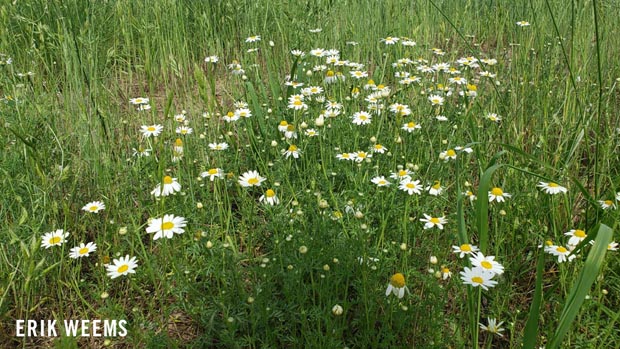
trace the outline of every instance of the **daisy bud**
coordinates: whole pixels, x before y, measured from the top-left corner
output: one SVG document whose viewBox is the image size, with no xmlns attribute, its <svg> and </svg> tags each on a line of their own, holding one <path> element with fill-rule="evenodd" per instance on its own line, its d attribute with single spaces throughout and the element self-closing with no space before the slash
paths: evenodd
<svg viewBox="0 0 620 349">
<path fill-rule="evenodd" d="M 337 304 L 335 305 L 334 305 L 332 309 L 332 313 L 336 316 L 342 315 L 343 314 L 343 310 L 342 306 L 341 306 Z"/>
<path fill-rule="evenodd" d="M 441 273 L 440 271 L 436 271 L 434 274 L 435 278 L 440 279 L 441 277 Z"/>
<path fill-rule="evenodd" d="M 395 143 L 399 144 L 402 143 L 402 139 L 399 135 L 395 140 Z"/>
<path fill-rule="evenodd" d="M 363 218 L 364 216 L 364 214 L 360 211 L 356 211 L 355 213 L 355 217 L 359 219 Z"/>
<path fill-rule="evenodd" d="M 319 117 L 315 119 L 314 124 L 315 122 L 315 125 L 319 127 L 324 125 L 324 119 L 323 115 L 320 115 Z"/>
<path fill-rule="evenodd" d="M 270 47 L 274 47 L 275 45 L 273 41 L 269 41 L 269 45 Z"/>
<path fill-rule="evenodd" d="M 248 79 L 246 75 L 244 75 L 240 78 L 242 78 L 243 81 L 244 79 L 244 81 Z"/>
<path fill-rule="evenodd" d="M 278 142 L 274 140 L 271 142 L 271 145 L 272 147 L 276 147 L 278 144 Z"/>
<path fill-rule="evenodd" d="M 302 245 L 299 249 L 299 251 L 302 255 L 303 254 L 307 253 L 308 249 L 307 247 Z"/>
<path fill-rule="evenodd" d="M 503 216 L 507 215 L 506 214 L 506 211 L 504 210 L 500 210 L 499 214 Z"/>
<path fill-rule="evenodd" d="M 203 208 L 203 204 L 200 202 L 199 201 L 196 205 L 197 208 L 199 209 Z"/>
<path fill-rule="evenodd" d="M 406 251 L 407 249 L 407 245 L 406 243 L 402 243 L 400 244 L 400 248 L 402 251 Z"/>
<path fill-rule="evenodd" d="M 367 225 L 365 224 L 363 224 L 359 227 L 363 230 L 366 230 L 367 229 Z"/>
<path fill-rule="evenodd" d="M 329 205 L 327 201 L 323 199 L 322 198 L 319 202 L 319 207 L 323 209 L 328 208 L 329 206 Z"/>
<path fill-rule="evenodd" d="M 327 264 L 326 263 L 323 267 L 324 272 L 325 271 L 329 271 L 330 270 L 330 266 Z"/>
<path fill-rule="evenodd" d="M 604 289 L 601 291 L 603 295 L 607 295 L 608 294 L 608 290 L 606 289 Z"/>
<path fill-rule="evenodd" d="M 256 300 L 252 297 L 248 297 L 247 299 L 247 303 L 250 304 L 251 304 Z"/>
<path fill-rule="evenodd" d="M 438 260 L 436 256 L 431 256 L 429 261 L 430 261 L 431 264 L 437 264 L 438 262 Z"/>
<path fill-rule="evenodd" d="M 127 232 L 127 227 L 123 227 L 119 228 L 119 232 L 118 230 L 119 235 L 125 235 Z"/>
<path fill-rule="evenodd" d="M 306 71 L 306 75 L 309 77 L 313 75 L 312 69 L 311 71 L 310 69 Z"/>
<path fill-rule="evenodd" d="M 375 138 L 374 136 L 370 138 L 370 140 L 372 143 L 376 143 L 377 140 L 376 137 Z"/>
<path fill-rule="evenodd" d="M 213 243 L 211 241 L 207 241 L 206 243 L 206 247 L 209 249 L 213 247 Z"/>
<path fill-rule="evenodd" d="M 308 126 L 309 125 L 305 122 L 303 122 L 300 124 L 300 128 L 302 129 L 306 129 Z"/>
</svg>

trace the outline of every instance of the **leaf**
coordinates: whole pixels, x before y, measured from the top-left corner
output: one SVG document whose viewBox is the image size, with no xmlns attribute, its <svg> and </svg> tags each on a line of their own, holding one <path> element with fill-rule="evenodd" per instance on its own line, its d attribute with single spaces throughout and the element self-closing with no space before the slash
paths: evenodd
<svg viewBox="0 0 620 349">
<path fill-rule="evenodd" d="M 577 279 L 568 296 L 561 314 L 557 328 L 547 347 L 550 349 L 555 349 L 559 347 L 571 327 L 572 322 L 578 314 L 579 310 L 585 299 L 600 270 L 609 244 L 613 236 L 613 230 L 605 224 L 601 224 L 597 232 L 594 244 Z"/>
</svg>

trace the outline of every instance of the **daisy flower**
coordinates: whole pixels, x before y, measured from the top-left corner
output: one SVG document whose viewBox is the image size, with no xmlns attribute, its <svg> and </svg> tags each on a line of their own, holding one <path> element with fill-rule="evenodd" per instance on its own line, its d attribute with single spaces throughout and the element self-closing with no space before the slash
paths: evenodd
<svg viewBox="0 0 620 349">
<path fill-rule="evenodd" d="M 411 114 L 411 110 L 410 109 L 407 105 L 396 103 L 393 104 L 389 106 L 390 111 L 400 116 L 406 116 Z"/>
<path fill-rule="evenodd" d="M 439 195 L 443 192 L 443 187 L 442 189 L 440 181 L 435 181 L 433 185 L 426 188 L 430 195 L 434 196 L 438 196 Z"/>
<path fill-rule="evenodd" d="M 90 242 L 87 244 L 82 243 L 78 246 L 74 247 L 70 250 L 69 257 L 75 259 L 87 256 L 92 252 L 94 252 L 97 248 L 96 244 L 94 242 Z"/>
<path fill-rule="evenodd" d="M 69 235 L 70 234 L 61 229 L 55 230 L 57 231 L 45 233 L 42 237 L 42 246 L 46 248 L 47 249 L 53 246 L 61 245 L 67 240 L 65 240 Z"/>
<path fill-rule="evenodd" d="M 229 147 L 227 143 L 223 142 L 221 143 L 211 143 L 208 145 L 211 150 L 225 150 Z"/>
<path fill-rule="evenodd" d="M 114 259 L 112 264 L 106 266 L 107 271 L 107 275 L 114 279 L 120 276 L 130 274 L 134 274 L 137 266 L 137 262 L 136 257 L 131 257 L 127 255 L 118 259 Z"/>
<path fill-rule="evenodd" d="M 341 153 L 336 155 L 336 158 L 340 160 L 355 160 L 355 154 L 349 153 Z"/>
<path fill-rule="evenodd" d="M 386 296 L 393 294 L 400 299 L 404 297 L 405 292 L 410 293 L 406 285 L 404 275 L 401 273 L 396 273 L 391 277 L 386 290 Z"/>
<path fill-rule="evenodd" d="M 296 145 L 291 144 L 287 150 L 283 151 L 283 155 L 284 154 L 286 158 L 289 158 L 291 156 L 296 159 L 300 157 L 300 151 Z"/>
<path fill-rule="evenodd" d="M 270 189 L 269 189 L 265 192 L 266 193 L 259 198 L 259 202 L 265 202 L 270 205 L 276 205 L 280 202 L 274 190 Z"/>
<path fill-rule="evenodd" d="M 470 261 L 474 267 L 478 267 L 491 273 L 495 275 L 500 275 L 504 273 L 504 267 L 499 263 L 494 260 L 496 258 L 493 256 L 484 256 L 484 253 L 478 252 L 474 255 L 470 256 Z"/>
<path fill-rule="evenodd" d="M 370 181 L 380 187 L 388 186 L 392 184 L 387 180 L 386 180 L 384 176 L 378 176 L 376 177 L 375 177 Z"/>
<path fill-rule="evenodd" d="M 498 323 L 496 319 L 494 318 L 489 318 L 487 319 L 488 325 L 484 325 L 481 323 L 479 323 L 480 329 L 487 332 L 503 337 L 503 336 L 502 332 L 505 330 L 500 326 L 504 323 L 503 321 Z"/>
<path fill-rule="evenodd" d="M 380 39 L 380 41 L 386 44 L 387 45 L 392 45 L 396 43 L 400 40 L 398 37 L 388 37 Z"/>
<path fill-rule="evenodd" d="M 444 98 L 438 95 L 430 95 L 428 98 L 428 99 L 434 107 L 435 106 L 442 106 L 444 102 Z"/>
<path fill-rule="evenodd" d="M 366 125 L 371 123 L 372 117 L 369 113 L 364 111 L 359 111 L 361 112 L 356 112 L 353 116 L 352 122 L 357 125 Z"/>
<path fill-rule="evenodd" d="M 558 263 L 562 263 L 566 261 L 572 261 L 575 257 L 576 259 L 576 255 L 570 255 L 571 251 L 571 250 L 563 246 L 551 245 L 549 246 L 545 246 L 544 251 L 557 257 L 558 259 Z"/>
<path fill-rule="evenodd" d="M 384 146 L 380 144 L 376 144 L 372 147 L 372 151 L 375 153 L 379 153 L 382 154 L 386 152 L 387 150 L 388 149 Z"/>
<path fill-rule="evenodd" d="M 163 129 L 163 126 L 158 124 L 154 124 L 156 125 L 149 125 L 151 126 L 145 125 L 141 126 L 141 130 L 140 131 L 145 138 L 152 137 L 150 136 L 155 137 L 159 136 Z"/>
<path fill-rule="evenodd" d="M 201 173 L 200 175 L 204 178 L 209 177 L 210 181 L 214 181 L 215 178 L 223 178 L 224 176 L 224 172 L 222 169 L 218 168 L 212 168 L 208 170 Z"/>
<path fill-rule="evenodd" d="M 447 162 L 450 160 L 455 160 L 456 158 L 456 151 L 453 149 L 449 149 L 445 151 L 444 151 L 439 154 L 439 158 L 443 160 L 445 161 L 443 162 Z"/>
<path fill-rule="evenodd" d="M 617 251 L 618 249 L 618 245 L 620 245 L 616 242 L 613 241 L 608 244 L 607 249 L 609 251 Z M 592 245 L 596 244 L 595 243 L 595 240 L 591 240 L 588 242 Z"/>
<path fill-rule="evenodd" d="M 598 203 L 600 204 L 601 208 L 605 210 L 610 209 L 616 209 L 616 207 L 615 203 L 611 200 L 599 200 Z"/>
<path fill-rule="evenodd" d="M 103 202 L 99 201 L 88 202 L 83 208 L 82 206 L 82 210 L 87 211 L 85 212 L 97 213 L 100 211 L 105 209 L 105 205 Z"/>
<path fill-rule="evenodd" d="M 426 214 L 423 214 L 425 218 L 420 219 L 420 221 L 425 222 L 424 229 L 429 229 L 435 227 L 435 226 L 441 230 L 443 230 L 443 225 L 447 223 L 447 221 L 444 216 L 440 217 L 432 217 Z"/>
<path fill-rule="evenodd" d="M 363 78 L 368 77 L 368 73 L 364 71 L 356 70 L 355 71 L 351 71 L 349 72 L 352 77 L 358 79 L 359 79 Z"/>
<path fill-rule="evenodd" d="M 578 229 L 573 229 L 563 234 L 570 237 L 569 242 L 568 240 L 568 245 L 572 245 L 575 246 L 577 245 L 583 240 L 587 237 L 587 235 L 585 231 Z"/>
<path fill-rule="evenodd" d="M 476 196 L 472 191 L 468 190 L 467 191 L 462 193 L 464 195 L 472 202 L 478 198 Z"/>
<path fill-rule="evenodd" d="M 459 258 L 463 258 L 466 255 L 472 255 L 477 252 L 479 251 L 478 247 L 474 245 L 468 244 L 463 244 L 459 246 L 452 245 L 453 251 L 453 253 L 457 253 L 459 254 Z"/>
<path fill-rule="evenodd" d="M 354 153 L 355 159 L 355 161 L 359 163 L 365 161 L 363 160 L 368 159 L 372 157 L 372 154 L 370 154 L 364 151 L 356 151 L 358 152 Z"/>
<path fill-rule="evenodd" d="M 173 178 L 170 176 L 165 176 L 162 181 L 162 183 L 158 183 L 154 190 L 150 193 L 156 197 L 163 196 L 167 196 L 181 190 L 181 185 L 177 182 L 177 178 Z M 162 186 L 163 183 L 163 188 Z"/>
<path fill-rule="evenodd" d="M 442 280 L 446 280 L 452 276 L 452 274 L 448 267 L 442 266 L 441 271 L 440 270 L 441 274 Z"/>
<path fill-rule="evenodd" d="M 211 55 L 213 56 L 207 56 L 204 61 L 207 63 L 217 63 L 219 61 L 219 57 L 215 55 Z"/>
<path fill-rule="evenodd" d="M 149 148 L 144 148 L 143 146 L 139 146 L 136 150 L 136 148 L 132 148 L 133 154 L 133 156 L 138 157 L 146 157 L 150 156 L 150 152 L 153 150 Z"/>
<path fill-rule="evenodd" d="M 422 127 L 414 122 L 409 122 L 404 124 L 403 123 L 402 129 L 410 133 L 416 130 L 421 128 Z"/>
<path fill-rule="evenodd" d="M 256 36 L 251 36 L 246 38 L 245 42 L 247 43 L 251 43 L 260 41 L 261 40 L 261 36 L 259 35 L 254 35 Z"/>
<path fill-rule="evenodd" d="M 401 169 L 396 172 L 391 173 L 390 178 L 396 179 L 397 180 L 401 180 L 410 179 L 411 177 L 411 172 L 407 169 Z"/>
<path fill-rule="evenodd" d="M 191 127 L 183 126 L 178 126 L 175 131 L 177 134 L 186 135 L 190 134 L 194 131 L 193 130 Z"/>
<path fill-rule="evenodd" d="M 246 187 L 256 186 L 260 186 L 262 182 L 266 180 L 266 178 L 260 176 L 260 174 L 256 171 L 248 171 L 246 172 L 240 176 L 238 181 L 241 186 Z"/>
<path fill-rule="evenodd" d="M 500 116 L 495 113 L 489 113 L 486 115 L 486 119 L 490 120 L 490 121 L 498 123 L 499 122 L 502 120 L 501 116 Z"/>
<path fill-rule="evenodd" d="M 619 202 L 620 202 L 620 192 L 617 192 L 615 196 L 615 200 Z"/>
<path fill-rule="evenodd" d="M 319 135 L 319 133 L 314 129 L 308 129 L 304 132 L 306 136 L 310 137 L 314 137 Z"/>
<path fill-rule="evenodd" d="M 504 202 L 506 198 L 510 198 L 512 195 L 508 193 L 503 192 L 502 188 L 494 187 L 488 192 L 489 198 L 489 202 L 497 201 L 498 202 Z"/>
<path fill-rule="evenodd" d="M 495 275 L 481 268 L 473 268 L 465 267 L 463 271 L 460 273 L 463 283 L 475 287 L 480 287 L 485 290 L 488 290 L 489 287 L 493 287 L 498 283 L 491 278 Z"/>
<path fill-rule="evenodd" d="M 417 180 L 413 181 L 409 178 L 406 178 L 401 181 L 399 185 L 399 189 L 406 191 L 409 195 L 413 195 L 413 193 L 420 195 L 421 194 L 422 186 L 418 184 L 421 181 Z"/>
<path fill-rule="evenodd" d="M 129 100 L 130 103 L 134 105 L 149 104 L 150 101 L 149 98 L 139 97 L 135 98 L 133 98 Z"/>
<path fill-rule="evenodd" d="M 526 27 L 532 25 L 527 21 L 519 21 L 515 23 L 517 24 L 516 25 L 520 27 Z"/>
<path fill-rule="evenodd" d="M 172 238 L 175 233 L 180 234 L 184 233 L 183 227 L 185 227 L 187 223 L 184 217 L 176 217 L 172 214 L 166 214 L 163 218 L 159 218 L 151 219 L 147 228 L 146 229 L 146 233 L 155 233 L 153 240 L 156 240 L 162 237 Z"/>
</svg>

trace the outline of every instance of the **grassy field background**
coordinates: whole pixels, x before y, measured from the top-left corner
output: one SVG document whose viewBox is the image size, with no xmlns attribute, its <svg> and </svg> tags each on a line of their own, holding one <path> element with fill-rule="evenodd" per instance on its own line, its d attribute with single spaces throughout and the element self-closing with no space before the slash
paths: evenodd
<svg viewBox="0 0 620 349">
<path fill-rule="evenodd" d="M 463 348 L 563 347 L 580 348 L 620 347 L 618 318 L 620 283 L 618 253 L 584 243 L 576 247 L 577 258 L 564 264 L 537 247 L 549 240 L 565 246 L 569 230 L 580 229 L 603 243 L 617 239 L 620 192 L 620 64 L 619 2 L 615 1 L 267 1 L 3 1 L 0 10 L 0 137 L 3 147 L 0 162 L 0 347 L 226 348 Z M 111 338 L 15 338 L 15 319 L 107 319 L 128 319 L 128 336 Z M 485 291 L 464 285 L 458 273 L 471 264 L 452 252 L 452 247 L 470 242 L 505 266 L 496 286 Z M 286 78 L 323 89 L 324 100 L 342 103 L 342 115 L 316 123 L 326 104 L 307 97 L 307 111 L 289 108 L 287 99 L 301 90 L 284 84 Z M 353 113 L 367 110 L 367 79 L 390 87 L 384 111 L 362 127 L 350 122 Z M 156 241 L 146 231 L 149 221 L 168 213 L 186 218 L 185 233 Z M 442 195 L 408 195 L 389 174 L 407 168 L 424 188 L 440 180 Z M 338 50 L 340 59 L 363 64 L 368 77 L 357 80 L 349 74 L 354 68 L 329 64 L 309 52 L 317 48 Z M 111 279 L 103 265 L 125 254 L 138 258 L 137 273 Z M 166 174 L 178 179 L 183 189 L 174 195 L 154 199 L 151 192 Z M 336 159 L 338 153 L 371 150 L 378 143 L 389 150 L 359 163 Z M 384 294 L 393 274 L 403 273 L 409 292 L 402 298 Z M 70 233 L 66 243 L 46 249 L 40 245 L 43 234 L 59 229 Z M 254 169 L 267 179 L 260 187 L 244 188 L 238 183 L 239 175 Z M 70 259 L 68 250 L 82 242 L 96 242 L 98 249 L 87 258 Z M 238 101 L 246 102 L 253 116 L 228 123 L 222 117 L 238 108 Z M 463 71 L 455 75 L 417 70 L 443 61 Z M 455 63 L 464 56 L 498 61 L 473 70 Z M 503 337 L 479 329 L 489 317 L 503 322 Z M 568 193 L 547 195 L 536 186 L 542 181 L 562 184 Z M 502 203 L 488 202 L 487 192 L 496 186 L 513 195 Z M 444 229 L 424 229 L 424 214 L 448 219 Z M 326 84 L 320 64 L 347 77 L 342 83 Z M 282 119 L 295 126 L 299 138 L 289 140 L 277 128 Z M 445 161 L 439 154 L 459 146 L 472 148 L 473 153 L 456 152 L 456 160 Z M 141 125 L 163 125 L 160 137 L 142 137 Z M 448 81 L 458 74 L 475 86 L 476 98 L 458 96 L 475 88 Z M 258 199 L 271 187 L 277 194 L 279 205 L 266 205 Z M 405 70 L 421 80 L 405 87 L 394 74 Z M 192 134 L 176 135 L 177 115 L 184 115 Z M 104 201 L 106 210 L 90 214 L 81 208 L 90 201 Z M 412 115 L 395 115 L 388 110 L 393 102 L 408 105 Z M 199 174 L 213 168 L 223 168 L 224 178 L 211 181 Z M 130 99 L 149 97 L 151 109 L 139 111 Z M 281 155 L 292 143 L 302 150 L 299 160 Z M 379 188 L 370 180 L 384 175 L 393 185 Z M 245 71 L 243 79 L 226 66 L 236 61 Z M 174 162 L 176 138 L 182 141 L 183 158 Z M 411 120 L 422 128 L 408 134 L 401 126 Z M 433 94 L 445 97 L 444 105 L 434 106 L 427 98 Z M 212 151 L 207 144 L 227 142 L 227 151 Z M 149 157 L 133 156 L 134 149 L 152 149 Z M 403 57 L 418 63 L 393 67 Z M 401 38 L 394 46 L 381 41 L 388 37 Z M 461 193 L 468 190 L 479 197 L 473 202 Z M 213 65 L 204 59 L 215 54 L 220 60 Z M 489 112 L 502 117 L 498 123 L 487 118 Z M 412 47 L 401 45 L 406 37 L 417 43 Z M 453 276 L 443 280 L 442 268 L 448 268 Z M 296 49 L 306 52 L 302 59 L 290 53 Z M 245 38 L 258 35 L 262 40 L 248 43 Z M 309 137 L 305 130 L 314 129 L 319 136 Z M 490 71 L 495 77 L 480 76 L 479 71 Z M 604 210 L 599 200 L 614 205 Z"/>
</svg>

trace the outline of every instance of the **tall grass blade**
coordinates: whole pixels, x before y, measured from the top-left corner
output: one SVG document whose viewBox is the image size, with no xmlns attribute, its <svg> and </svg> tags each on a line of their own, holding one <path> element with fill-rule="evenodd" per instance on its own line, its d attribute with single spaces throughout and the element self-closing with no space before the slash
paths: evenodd
<svg viewBox="0 0 620 349">
<path fill-rule="evenodd" d="M 564 338 L 570 329 L 573 321 L 579 312 L 579 309 L 583 303 L 592 285 L 597 277 L 603 262 L 608 245 L 612 239 L 613 233 L 612 229 L 605 224 L 601 224 L 597 232 L 595 243 L 592 248 L 578 277 L 576 282 L 570 292 L 560 317 L 559 323 L 557 328 L 547 347 L 551 349 L 559 348 Z"/>
</svg>

